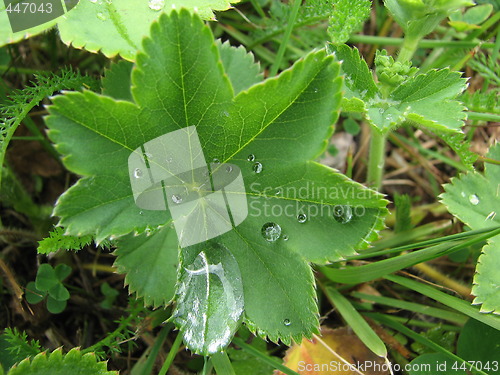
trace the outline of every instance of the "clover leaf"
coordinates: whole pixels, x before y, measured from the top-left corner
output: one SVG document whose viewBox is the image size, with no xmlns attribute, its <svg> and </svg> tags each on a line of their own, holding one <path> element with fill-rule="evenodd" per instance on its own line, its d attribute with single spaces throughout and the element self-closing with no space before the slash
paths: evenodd
<svg viewBox="0 0 500 375">
<path fill-rule="evenodd" d="M 386 202 L 381 195 L 314 161 L 322 153 L 333 130 L 341 98 L 339 64 L 323 50 L 312 52 L 277 77 L 261 82 L 249 59 L 236 50 L 227 54 L 229 46 L 216 45 L 210 30 L 199 17 L 183 11 L 164 15 L 152 25 L 150 38 L 146 38 L 128 79 L 129 67 L 119 64 L 111 69 L 105 80 L 103 95 L 91 92 L 69 93 L 55 97 L 46 120 L 50 136 L 63 156 L 65 167 L 83 177 L 60 197 L 54 212 L 69 235 L 94 235 L 97 242 L 116 236 L 116 266 L 126 277 L 130 290 L 154 306 L 177 303 L 171 319 L 180 329 L 189 348 L 195 352 L 207 355 L 221 350 L 227 346 L 241 321 L 259 335 L 287 343 L 317 331 L 318 319 L 313 274 L 308 262 L 325 263 L 342 259 L 367 246 L 383 226 Z M 201 154 L 212 167 L 212 177 L 225 166 L 228 173 L 239 170 L 243 181 L 246 218 L 218 236 L 181 248 L 175 215 L 165 208 L 153 206 L 146 209 L 137 207 L 131 184 L 145 176 L 145 170 L 129 169 L 128 158 L 149 141 L 187 129 L 195 129 L 202 152 L 192 154 L 188 163 L 198 162 Z M 140 158 L 156 165 L 172 161 L 155 155 L 140 154 Z M 227 61 L 228 57 L 248 60 L 239 71 Z M 182 206 L 181 197 L 174 194 L 164 198 Z M 197 207 L 207 208 L 208 196 Z M 229 190 L 225 195 L 228 202 L 235 195 Z"/>
</svg>

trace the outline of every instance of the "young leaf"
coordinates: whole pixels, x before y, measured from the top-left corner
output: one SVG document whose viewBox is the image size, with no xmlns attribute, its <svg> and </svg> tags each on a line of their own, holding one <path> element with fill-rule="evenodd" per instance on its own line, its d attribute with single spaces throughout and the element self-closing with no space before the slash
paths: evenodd
<svg viewBox="0 0 500 375">
<path fill-rule="evenodd" d="M 26 359 L 11 368 L 7 375 L 65 375 L 77 372 L 80 375 L 118 375 L 117 371 L 107 371 L 106 362 L 97 362 L 94 354 L 91 353 L 82 355 L 79 350 L 75 349 L 70 350 L 67 354 L 63 354 L 61 349 L 57 349 L 51 353 L 44 352 L 37 355 L 32 359 Z"/>
<path fill-rule="evenodd" d="M 333 12 L 331 13 L 328 30 L 329 35 L 333 44 L 341 44 L 346 43 L 352 33 L 359 31 L 364 21 L 369 17 L 371 5 L 371 0 L 338 0 L 333 5 Z"/>
<path fill-rule="evenodd" d="M 48 117 L 49 135 L 63 154 L 66 168 L 84 177 L 59 199 L 55 213 L 70 234 L 94 234 L 99 241 L 111 236 L 118 237 L 134 231 L 147 233 L 136 236 L 130 234 L 119 239 L 116 264 L 120 272 L 126 272 L 130 290 L 145 298 L 146 304 L 167 304 L 173 296 L 178 247 L 176 233 L 170 224 L 172 214 L 165 211 L 141 210 L 135 203 L 130 183 L 128 160 L 130 153 L 150 140 L 180 129 L 196 128 L 206 160 L 234 165 L 241 171 L 248 203 L 248 216 L 242 223 L 212 240 L 183 249 L 179 273 L 181 281 L 177 289 L 179 324 L 190 347 L 205 355 L 228 344 L 239 318 L 234 311 L 232 320 L 228 320 L 229 306 L 218 305 L 217 295 L 244 290 L 244 320 L 252 330 L 275 341 L 289 342 L 315 331 L 318 324 L 312 273 L 307 261 L 323 263 L 343 258 L 368 245 L 381 227 L 386 203 L 381 195 L 350 180 L 331 169 L 311 161 L 321 154 L 332 131 L 340 100 L 339 66 L 323 51 L 313 52 L 279 76 L 254 85 L 234 96 L 234 89 L 226 74 L 211 32 L 198 17 L 183 11 L 162 16 L 152 27 L 151 38 L 145 39 L 132 72 L 132 103 L 89 92 L 65 95 L 55 98 Z M 205 275 L 205 281 L 188 277 L 189 270 L 197 269 L 204 253 L 210 266 L 228 267 L 229 282 L 225 286 L 218 275 Z M 223 327 L 219 337 L 207 331 L 194 334 L 189 324 L 198 327 Z M 183 305 L 207 313 L 190 320 L 182 313 Z M 207 280 L 215 280 L 208 292 L 202 287 Z M 209 246 L 227 250 L 218 255 Z M 273 229 L 272 238 L 267 237 L 269 228 Z M 183 279 L 189 288 L 182 291 Z M 240 273 L 242 286 L 236 281 Z"/>
<path fill-rule="evenodd" d="M 451 213 L 457 217 L 473 229 L 491 228 L 500 225 L 500 166 L 492 164 L 486 164 L 484 175 L 476 172 L 466 174 L 452 180 L 450 184 L 444 185 L 445 191 L 441 196 L 443 202 Z M 481 312 L 489 312 L 500 313 L 500 292 L 496 286 L 500 284 L 500 278 L 498 272 L 500 265 L 499 259 L 500 247 L 500 235 L 489 239 L 483 248 L 482 253 L 478 260 L 472 293 L 476 297 L 472 303 L 481 305 Z M 496 160 L 500 160 L 500 144 L 495 144 L 490 150 L 487 157 Z"/>
<path fill-rule="evenodd" d="M 41 291 L 48 291 L 59 283 L 59 281 L 54 270 L 50 264 L 41 264 L 38 270 L 36 278 L 36 288 Z"/>
<path fill-rule="evenodd" d="M 43 240 L 39 241 L 39 245 L 37 250 L 39 254 L 48 254 L 57 251 L 61 249 L 70 250 L 80 250 L 84 246 L 89 244 L 92 240 L 92 236 L 87 235 L 80 237 L 71 236 L 65 235 L 63 228 L 58 227 L 51 231 L 48 237 L 44 238 Z"/>
</svg>

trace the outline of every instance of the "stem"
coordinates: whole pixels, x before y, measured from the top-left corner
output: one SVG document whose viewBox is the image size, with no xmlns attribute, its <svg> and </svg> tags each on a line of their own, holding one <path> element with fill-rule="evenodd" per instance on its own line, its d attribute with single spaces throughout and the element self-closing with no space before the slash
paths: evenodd
<svg viewBox="0 0 500 375">
<path fill-rule="evenodd" d="M 183 338 L 182 334 L 179 332 L 173 344 L 165 361 L 162 366 L 162 367 L 158 375 L 164 375 L 166 374 L 174 359 L 177 354 Z"/>
<path fill-rule="evenodd" d="M 368 185 L 371 186 L 377 190 L 380 190 L 384 168 L 385 158 L 385 150 L 386 136 L 375 129 L 371 129 L 371 133 L 369 161 L 368 169 L 367 182 Z"/>
<path fill-rule="evenodd" d="M 221 353 L 216 353 L 212 355 L 211 360 L 215 370 L 217 374 L 224 375 L 235 375 L 235 373 L 230 360 L 226 352 L 219 352 Z"/>
<path fill-rule="evenodd" d="M 404 36 L 404 41 L 398 56 L 397 61 L 402 63 L 405 62 L 411 61 L 411 60 L 417 49 L 421 38 L 412 36 L 408 34 Z"/>
<path fill-rule="evenodd" d="M 278 71 L 280 66 L 291 34 L 293 30 L 294 26 L 302 0 L 295 0 L 293 6 L 283 38 L 276 57 L 271 67 L 269 75 L 271 77 L 276 75 Z"/>
</svg>

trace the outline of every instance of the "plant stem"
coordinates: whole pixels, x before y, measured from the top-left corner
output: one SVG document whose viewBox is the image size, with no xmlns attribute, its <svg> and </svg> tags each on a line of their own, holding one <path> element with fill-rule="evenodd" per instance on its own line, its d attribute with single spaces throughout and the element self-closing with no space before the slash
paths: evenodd
<svg viewBox="0 0 500 375">
<path fill-rule="evenodd" d="M 162 366 L 162 367 L 158 375 L 164 375 L 166 374 L 174 359 L 177 354 L 183 338 L 182 334 L 179 332 L 173 344 L 165 361 Z"/>
<path fill-rule="evenodd" d="M 381 133 L 375 129 L 371 129 L 371 135 L 369 156 L 369 160 L 367 180 L 367 184 L 377 190 L 379 190 L 381 186 L 385 160 L 385 151 L 386 135 Z"/>
<path fill-rule="evenodd" d="M 273 63 L 270 70 L 269 76 L 271 77 L 276 75 L 278 71 L 282 61 L 285 51 L 287 47 L 288 41 L 293 30 L 298 13 L 302 0 L 294 0 L 293 8 L 292 8 L 288 22 L 288 24 L 282 39 L 276 58 Z"/>
<path fill-rule="evenodd" d="M 221 353 L 216 353 L 211 356 L 211 360 L 215 370 L 217 374 L 226 375 L 235 375 L 235 373 L 230 360 L 226 352 L 219 352 Z"/>
<path fill-rule="evenodd" d="M 418 47 L 421 38 L 412 36 L 408 34 L 406 34 L 404 38 L 404 41 L 400 51 L 398 55 L 397 61 L 402 63 L 405 62 L 411 61 L 412 58 Z"/>
<path fill-rule="evenodd" d="M 398 38 L 367 35 L 354 35 L 349 38 L 349 43 L 354 43 L 373 44 L 389 46 L 401 46 L 404 42 L 404 38 Z M 445 40 L 432 40 L 424 39 L 419 41 L 418 47 L 423 48 L 435 48 L 439 47 L 458 48 L 475 48 L 480 43 L 477 41 L 471 41 L 467 40 L 459 41 L 453 40 L 449 41 Z M 482 49 L 490 49 L 495 47 L 495 43 L 488 42 L 480 44 Z"/>
</svg>

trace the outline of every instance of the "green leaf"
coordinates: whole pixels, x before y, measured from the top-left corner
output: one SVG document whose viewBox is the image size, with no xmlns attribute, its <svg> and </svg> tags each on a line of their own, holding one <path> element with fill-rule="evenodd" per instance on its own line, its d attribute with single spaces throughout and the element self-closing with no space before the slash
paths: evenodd
<svg viewBox="0 0 500 375">
<path fill-rule="evenodd" d="M 25 297 L 28 302 L 32 304 L 36 304 L 42 301 L 47 294 L 47 292 L 45 291 L 39 291 L 36 287 L 35 282 L 29 282 L 26 286 L 26 288 Z"/>
<path fill-rule="evenodd" d="M 344 85 L 345 83 L 344 91 L 345 90 L 343 102 L 346 99 L 358 98 L 363 101 L 367 101 L 375 97 L 379 90 L 376 85 L 373 76 L 364 59 L 361 58 L 359 51 L 355 48 L 351 48 L 346 45 L 334 46 L 336 45 L 329 45 L 327 50 L 331 53 L 334 53 L 337 60 L 342 62 L 341 69 L 345 76 Z M 342 103 L 342 107 L 344 108 L 346 104 Z"/>
<path fill-rule="evenodd" d="M 114 253 L 117 257 L 114 265 L 119 273 L 126 273 L 125 280 L 125 284 L 129 286 L 130 293 L 136 292 L 138 296 L 143 297 L 145 304 L 155 306 L 155 307 L 168 304 L 174 295 L 177 276 L 176 272 L 178 263 L 178 240 L 175 232 L 168 224 L 161 229 L 152 233 L 148 236 L 146 233 L 136 236 L 131 234 L 120 238 L 117 242 L 117 248 Z"/>
<path fill-rule="evenodd" d="M 370 16 L 371 0 L 340 0 L 335 2 L 333 9 L 334 9 L 330 17 L 328 32 L 329 35 L 333 44 L 342 44 L 348 41 L 351 34 L 360 30 L 364 22 Z"/>
<path fill-rule="evenodd" d="M 151 23 L 159 18 L 163 11 L 168 12 L 176 8 L 183 8 L 196 11 L 204 19 L 215 19 L 212 10 L 222 11 L 230 8 L 230 2 L 223 0 L 153 0 L 138 2 L 134 0 L 124 0 L 117 2 L 106 1 L 100 2 L 82 1 L 59 22 L 58 26 L 62 42 L 77 48 L 83 48 L 92 52 L 101 52 L 108 57 L 112 57 L 118 54 L 128 60 L 133 61 L 137 52 L 140 48 L 143 37 L 147 36 Z"/>
<path fill-rule="evenodd" d="M 146 303 L 157 306 L 168 303 L 173 299 L 179 245 L 170 212 L 140 209 L 135 203 L 128 163 L 129 156 L 146 142 L 179 129 L 196 128 L 205 161 L 212 161 L 213 173 L 239 169 L 244 183 L 248 217 L 240 224 L 209 242 L 183 248 L 179 276 L 190 287 L 184 291 L 178 283 L 178 309 L 197 306 L 207 314 L 188 320 L 180 310 L 177 322 L 189 347 L 205 355 L 228 344 L 240 319 L 229 319 L 228 308 L 213 297 L 223 293 L 216 274 L 207 294 L 201 280 L 186 277 L 203 250 L 209 264 L 216 267 L 219 252 L 204 248 L 228 249 L 227 255 L 220 255 L 221 266 L 231 268 L 232 280 L 237 280 L 235 262 L 240 272 L 244 299 L 243 321 L 254 331 L 275 341 L 280 339 L 287 343 L 316 332 L 318 323 L 312 272 L 307 262 L 324 263 L 351 255 L 377 237 L 377 230 L 382 228 L 386 202 L 381 195 L 314 161 L 324 150 L 338 114 L 341 83 L 338 64 L 322 50 L 313 52 L 279 76 L 246 88 L 236 78 L 234 71 L 228 76 L 224 70 L 228 63 L 222 61 L 210 30 L 197 16 L 181 11 L 162 16 L 151 28 L 151 38 L 145 39 L 132 72 L 132 101 L 115 100 L 110 97 L 89 92 L 62 95 L 54 99 L 47 122 L 50 137 L 63 155 L 66 168 L 84 177 L 60 197 L 55 212 L 70 235 L 95 235 L 98 242 L 110 237 L 117 237 L 116 265 L 119 271 L 127 273 L 126 282 Z M 206 208 L 208 199 L 193 190 L 197 187 L 185 186 L 198 197 L 199 207 Z M 117 79 L 108 75 L 105 92 L 115 85 Z M 195 332 L 191 327 L 208 327 L 206 331 Z M 185 215 L 192 225 L 198 217 Z M 231 170 L 216 167 L 229 162 Z M 233 199 L 235 192 L 228 190 L 227 197 Z M 199 154 L 190 155 L 193 164 Z M 253 66 L 246 55 L 248 70 Z M 219 337 L 209 327 L 223 327 L 215 329 Z"/>
<path fill-rule="evenodd" d="M 131 72 L 134 64 L 123 60 L 119 62 L 111 65 L 111 68 L 105 71 L 105 76 L 102 81 L 102 94 L 108 96 L 115 98 L 113 99 L 125 100 L 133 102 L 133 98 L 131 92 Z"/>
<path fill-rule="evenodd" d="M 58 265 L 57 265 L 55 269 L 54 269 L 57 279 L 61 282 L 69 276 L 71 272 L 71 267 L 63 263 L 62 263 Z"/>
<path fill-rule="evenodd" d="M 69 291 L 65 288 L 63 284 L 59 283 L 58 283 L 48 291 L 49 296 L 58 301 L 65 301 L 69 299 L 70 295 Z"/>
<path fill-rule="evenodd" d="M 58 300 L 54 298 L 49 295 L 47 298 L 47 309 L 50 313 L 54 314 L 58 314 L 64 311 L 67 305 L 67 300 Z"/>
<path fill-rule="evenodd" d="M 452 180 L 450 184 L 444 185 L 445 192 L 440 196 L 450 212 L 473 229 L 491 228 L 500 225 L 500 201 L 499 197 L 500 175 L 500 166 L 492 164 L 486 164 L 484 174 L 474 172 L 466 174 Z M 495 236 L 487 241 L 487 245 L 482 249 L 482 253 L 478 260 L 472 293 L 475 297 L 473 304 L 481 304 L 481 312 L 500 313 L 500 291 L 496 287 L 500 282 L 498 274 L 500 246 L 500 236 Z M 496 160 L 500 160 L 500 144 L 494 144 L 486 157 Z"/>
<path fill-rule="evenodd" d="M 227 41 L 223 43 L 217 40 L 217 46 L 219 50 L 220 56 L 224 69 L 230 80 L 235 94 L 247 89 L 253 85 L 262 81 L 263 75 L 260 71 L 260 65 L 254 61 L 254 57 L 251 53 L 247 53 L 243 46 L 233 47 Z"/>
<path fill-rule="evenodd" d="M 474 319 L 469 319 L 461 331 L 457 344 L 457 354 L 466 361 L 475 361 L 478 368 L 482 367 L 482 370 L 491 375 L 500 374 L 500 368 L 493 365 L 500 357 L 500 331 L 478 321 Z"/>
<path fill-rule="evenodd" d="M 12 368 L 7 375 L 65 375 L 69 374 L 82 375 L 118 375 L 117 371 L 107 371 L 106 362 L 97 362 L 94 354 L 90 353 L 83 355 L 76 349 L 71 349 L 68 353 L 63 355 L 61 349 L 57 349 L 51 353 L 40 353 L 32 359 L 27 359 Z"/>
<path fill-rule="evenodd" d="M 44 263 L 46 264 L 41 264 L 38 270 L 35 284 L 37 289 L 41 291 L 48 291 L 56 285 L 60 283 L 54 270 L 50 264 Z"/>
</svg>

